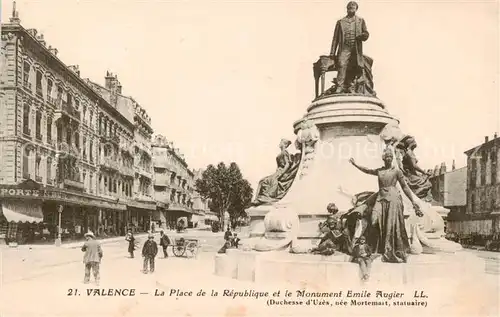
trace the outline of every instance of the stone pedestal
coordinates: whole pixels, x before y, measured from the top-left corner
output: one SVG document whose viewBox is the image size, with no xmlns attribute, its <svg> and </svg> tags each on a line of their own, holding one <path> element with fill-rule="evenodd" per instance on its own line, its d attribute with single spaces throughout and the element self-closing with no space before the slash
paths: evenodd
<svg viewBox="0 0 500 317">
<path fill-rule="evenodd" d="M 250 208 L 246 211 L 251 219 L 251 236 L 255 237 L 264 235 L 264 217 L 269 211 L 277 209 L 292 210 L 298 214 L 300 223 L 298 237 L 309 239 L 318 237 L 318 223 L 325 220 L 327 216 L 326 207 L 330 202 L 334 202 L 343 213 L 352 207 L 352 195 L 365 191 L 377 191 L 377 178 L 360 172 L 349 163 L 349 158 L 353 156 L 359 164 L 375 168 L 382 165 L 381 155 L 383 144 L 379 134 L 387 124 L 399 124 L 398 120 L 389 114 L 380 100 L 376 98 L 356 95 L 337 95 L 319 99 L 313 102 L 305 116 L 293 124 L 296 134 L 301 124 L 305 119 L 311 122 L 319 129 L 320 139 L 314 146 L 313 151 L 302 154 L 301 164 L 292 186 L 284 198 L 277 203 Z"/>
<path fill-rule="evenodd" d="M 259 283 L 291 283 L 306 289 L 322 287 L 345 285 L 349 287 L 360 285 L 360 272 L 358 264 L 350 262 L 350 256 L 340 253 L 330 256 L 324 256 L 308 254 L 293 254 L 285 252 L 266 252 L 246 251 L 230 248 L 226 254 L 217 254 L 215 262 L 215 272 L 217 276 L 227 277 L 243 281 L 251 281 Z M 461 251 L 454 254 L 429 254 L 410 256 L 407 263 L 399 264 L 381 262 L 380 257 L 373 261 L 370 277 L 370 283 L 392 285 L 413 285 L 417 284 L 442 285 L 460 280 L 465 271 L 470 276 L 483 276 L 487 270 L 491 271 L 490 265 L 485 265 L 485 260 L 465 251 Z"/>
</svg>

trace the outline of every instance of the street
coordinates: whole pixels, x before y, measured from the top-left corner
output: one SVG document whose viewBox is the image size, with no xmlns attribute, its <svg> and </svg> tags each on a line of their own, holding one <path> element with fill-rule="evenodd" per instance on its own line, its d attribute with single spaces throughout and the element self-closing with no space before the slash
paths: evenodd
<svg viewBox="0 0 500 317">
<path fill-rule="evenodd" d="M 332 307 L 320 307 L 266 306 L 266 299 L 224 297 L 221 292 L 225 289 L 240 291 L 249 290 L 273 292 L 278 289 L 293 289 L 292 285 L 261 285 L 214 276 L 214 256 L 223 241 L 222 236 L 203 232 L 203 237 L 197 236 L 203 244 L 197 258 L 178 258 L 172 255 L 170 247 L 168 259 L 164 259 L 160 248 L 156 263 L 155 273 L 146 275 L 142 273 L 142 259 L 140 252 L 145 238 L 141 238 L 140 247 L 134 259 L 129 258 L 127 252 L 127 243 L 123 241 L 103 244 L 104 257 L 101 266 L 101 283 L 97 288 L 92 277 L 90 284 L 83 284 L 84 270 L 82 261 L 83 252 L 78 248 L 69 249 L 55 248 L 34 250 L 6 249 L 2 251 L 1 263 L 2 281 L 0 295 L 0 316 L 141 316 L 278 316 L 304 316 L 308 315 L 325 316 L 331 313 Z M 119 290 L 126 290 L 122 296 L 107 296 L 108 289 Z M 334 315 L 348 315 L 350 311 L 339 309 Z M 87 289 L 96 289 L 103 290 L 97 296 L 94 290 L 87 294 Z M 484 285 L 475 285 L 481 293 L 485 292 Z M 212 289 L 219 292 L 217 297 L 212 296 Z M 376 314 L 383 314 L 384 310 L 377 308 Z M 206 292 L 204 296 L 197 296 L 200 290 Z M 366 310 L 367 315 L 374 315 L 374 311 Z M 135 289 L 135 296 L 125 296 L 130 294 Z M 498 279 L 498 275 L 491 275 L 492 279 Z M 495 288 L 493 281 L 489 287 Z M 357 313 L 364 311 L 358 307 Z M 490 294 L 496 296 L 496 291 Z"/>
</svg>

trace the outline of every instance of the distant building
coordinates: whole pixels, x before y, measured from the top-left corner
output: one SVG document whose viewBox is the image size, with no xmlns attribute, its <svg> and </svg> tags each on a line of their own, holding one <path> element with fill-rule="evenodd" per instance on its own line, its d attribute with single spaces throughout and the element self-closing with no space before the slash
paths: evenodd
<svg viewBox="0 0 500 317">
<path fill-rule="evenodd" d="M 154 193 L 157 204 L 158 210 L 157 214 L 162 226 L 174 228 L 179 218 L 185 218 L 188 223 L 192 223 L 197 218 L 193 215 L 199 214 L 194 210 L 194 203 L 193 199 L 194 193 L 194 175 L 193 171 L 189 169 L 188 165 L 183 156 L 177 148 L 162 135 L 157 135 L 152 144 L 153 161 L 154 171 Z"/>
<path fill-rule="evenodd" d="M 454 220 L 458 216 L 464 215 L 466 211 L 466 199 L 467 171 L 467 167 L 463 167 L 458 169 L 454 168 L 454 163 L 451 171 L 448 172 L 444 163 L 440 167 L 436 167 L 433 175 L 430 179 L 432 186 L 432 195 L 435 202 L 441 206 L 442 206 L 450 211 L 445 218 L 447 225 L 447 231 L 452 232 L 461 232 L 461 224 Z"/>
<path fill-rule="evenodd" d="M 208 225 L 214 221 L 218 221 L 218 218 L 215 213 L 211 212 L 209 208 L 209 200 L 202 197 L 198 192 L 194 191 L 193 198 L 193 209 L 197 212 L 198 216 L 196 217 L 200 225 Z M 192 171 L 194 172 L 194 182 L 202 177 L 203 171 L 202 169 Z"/>
<path fill-rule="evenodd" d="M 112 106 L 112 110 L 126 120 L 126 126 L 120 126 L 112 120 L 113 115 L 104 113 L 99 115 L 99 129 L 110 133 L 100 136 L 104 141 L 99 152 L 104 164 L 101 164 L 106 172 L 100 182 L 103 188 L 110 187 L 111 191 L 106 191 L 116 194 L 120 192 L 126 192 L 126 197 L 123 202 L 128 206 L 125 215 L 127 228 L 131 228 L 135 231 L 142 232 L 150 230 L 153 213 L 156 209 L 156 203 L 153 196 L 153 168 L 152 163 L 151 140 L 153 132 L 151 125 L 151 120 L 146 111 L 132 98 L 122 94 L 122 86 L 116 75 L 107 72 L 104 86 L 89 81 L 93 88 Z"/>
<path fill-rule="evenodd" d="M 495 134 L 492 140 L 485 136 L 485 142 L 465 152 L 467 156 L 466 183 L 466 204 L 465 211 L 462 207 L 459 212 L 450 215 L 450 219 L 453 223 L 453 231 L 459 233 L 489 235 L 500 232 L 500 171 L 497 167 L 497 163 L 500 155 L 500 138 Z M 459 187 L 461 193 L 464 184 L 460 183 Z M 459 177 L 462 179 L 463 175 Z"/>
</svg>

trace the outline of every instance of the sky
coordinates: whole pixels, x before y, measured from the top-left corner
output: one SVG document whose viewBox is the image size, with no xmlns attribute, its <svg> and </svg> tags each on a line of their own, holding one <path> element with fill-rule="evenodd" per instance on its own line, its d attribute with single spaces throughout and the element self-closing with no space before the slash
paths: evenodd
<svg viewBox="0 0 500 317">
<path fill-rule="evenodd" d="M 259 179 L 275 171 L 279 139 L 284 138 L 295 140 L 292 124 L 304 115 L 314 96 L 312 65 L 320 55 L 328 54 L 336 21 L 344 16 L 347 1 L 267 1 L 149 0 L 18 0 L 17 6 L 23 26 L 43 33 L 48 44 L 59 49 L 59 58 L 68 65 L 79 65 L 82 76 L 103 84 L 106 71 L 116 73 L 123 87 L 123 93 L 133 97 L 150 114 L 155 133 L 163 134 L 181 150 L 191 168 L 201 168 L 220 162 L 237 162 L 246 178 L 256 187 Z M 371 37 L 364 43 L 364 52 L 373 58 L 375 90 L 390 112 L 399 119 L 403 132 L 414 135 L 419 145 L 416 151 L 421 167 L 428 169 L 445 161 L 449 168 L 454 158 L 458 168 L 466 164 L 464 151 L 482 143 L 485 137 L 500 131 L 499 88 L 499 18 L 497 1 L 386 1 L 360 0 L 358 15 L 365 19 Z M 11 14 L 12 0 L 2 0 L 2 21 L 6 21 Z"/>
</svg>

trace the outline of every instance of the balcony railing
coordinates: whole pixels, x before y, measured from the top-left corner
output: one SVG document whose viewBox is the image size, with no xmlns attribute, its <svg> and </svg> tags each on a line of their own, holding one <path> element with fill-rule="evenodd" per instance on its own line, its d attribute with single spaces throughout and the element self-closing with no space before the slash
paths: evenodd
<svg viewBox="0 0 500 317">
<path fill-rule="evenodd" d="M 71 188 L 84 189 L 84 185 L 83 182 L 79 181 L 72 180 L 68 179 L 64 179 L 64 181 L 63 182 L 65 187 Z"/>
<path fill-rule="evenodd" d="M 101 136 L 102 140 L 106 141 L 107 142 L 112 142 L 119 146 L 120 146 L 120 139 L 118 135 L 110 135 L 102 134 Z"/>
<path fill-rule="evenodd" d="M 120 166 L 119 164 L 115 159 L 111 158 L 102 158 L 100 161 L 100 165 L 103 167 L 113 170 L 119 171 L 120 170 Z"/>
<path fill-rule="evenodd" d="M 32 89 L 32 84 L 26 80 L 23 81 L 23 86 L 29 90 L 31 91 Z"/>
<path fill-rule="evenodd" d="M 25 126 L 23 129 L 23 136 L 30 139 L 32 138 L 31 135 L 31 130 Z"/>
<path fill-rule="evenodd" d="M 35 181 L 39 183 L 41 183 L 43 180 L 41 176 L 35 176 Z"/>
<path fill-rule="evenodd" d="M 41 98 L 43 98 L 43 94 L 42 89 L 40 86 L 37 86 L 36 89 L 36 95 L 40 97 Z"/>
<path fill-rule="evenodd" d="M 36 140 L 41 141 L 42 141 L 43 137 L 44 136 L 40 134 L 36 134 Z"/>
<path fill-rule="evenodd" d="M 56 100 L 52 97 L 48 95 L 47 98 L 47 102 L 53 105 L 56 105 Z"/>
<path fill-rule="evenodd" d="M 151 169 L 146 170 L 145 168 L 136 166 L 135 169 L 136 173 L 150 179 L 154 178 L 153 177 L 153 173 L 152 175 Z"/>
<path fill-rule="evenodd" d="M 133 168 L 124 166 L 122 166 L 120 170 L 121 173 L 126 176 L 133 177 L 135 176 L 135 172 L 134 172 Z"/>
<path fill-rule="evenodd" d="M 61 99 L 58 98 L 56 102 L 57 110 L 55 110 L 63 113 L 80 122 L 81 120 L 81 113 L 72 106 L 70 105 L 66 102 Z"/>
<path fill-rule="evenodd" d="M 30 179 L 31 177 L 30 173 L 25 171 L 24 170 L 22 175 L 24 179 Z"/>
<path fill-rule="evenodd" d="M 53 180 L 49 178 L 47 180 L 47 184 L 50 185 L 54 184 L 53 183 Z"/>
<path fill-rule="evenodd" d="M 170 184 L 170 178 L 165 175 L 160 174 L 156 174 L 155 177 L 154 184 L 158 186 L 169 186 Z"/>
</svg>

